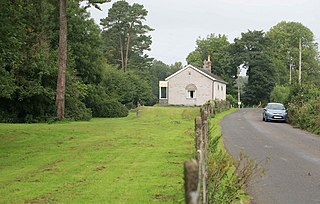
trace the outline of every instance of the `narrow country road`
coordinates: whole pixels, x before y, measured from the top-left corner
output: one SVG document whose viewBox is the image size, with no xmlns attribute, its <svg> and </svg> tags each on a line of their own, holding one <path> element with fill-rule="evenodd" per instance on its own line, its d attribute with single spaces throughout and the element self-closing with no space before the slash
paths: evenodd
<svg viewBox="0 0 320 204">
<path fill-rule="evenodd" d="M 262 164 L 266 171 L 264 175 L 255 179 L 249 186 L 247 190 L 249 194 L 253 197 L 252 203 L 261 204 L 320 204 L 320 137 L 295 128 L 286 123 L 270 122 L 262 122 L 262 109 L 241 109 L 223 118 L 221 123 L 222 127 L 222 131 L 225 147 L 234 158 L 238 158 L 240 150 L 249 156 L 249 157 L 258 161 L 269 159 L 268 164 Z"/>
</svg>

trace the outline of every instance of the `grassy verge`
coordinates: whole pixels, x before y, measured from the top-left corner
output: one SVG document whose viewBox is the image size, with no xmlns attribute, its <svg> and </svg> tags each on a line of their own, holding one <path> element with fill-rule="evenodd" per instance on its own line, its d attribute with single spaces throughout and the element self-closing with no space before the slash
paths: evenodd
<svg viewBox="0 0 320 204">
<path fill-rule="evenodd" d="M 183 189 L 183 162 L 193 157 L 194 149 L 194 118 L 199 113 L 199 108 L 169 107 L 144 107 L 140 113 L 140 117 L 136 117 L 135 113 L 130 113 L 128 117 L 116 119 L 93 119 L 88 122 L 75 122 L 56 124 L 0 124 L 0 203 L 45 203 L 49 202 L 64 203 L 173 203 L 184 202 Z"/>
<path fill-rule="evenodd" d="M 210 132 L 211 138 L 209 139 L 213 140 L 220 137 L 222 135 L 221 127 L 220 123 L 223 118 L 228 115 L 236 111 L 238 109 L 233 108 L 226 111 L 219 113 L 213 117 L 211 118 L 210 123 Z M 222 137 L 220 138 L 218 144 L 217 149 L 218 147 L 217 151 L 221 151 L 225 154 L 227 154 L 227 153 L 224 146 Z"/>
<path fill-rule="evenodd" d="M 236 163 L 234 162 L 232 158 L 227 152 L 224 147 L 220 123 L 223 118 L 227 115 L 237 110 L 235 109 L 230 109 L 230 110 L 220 113 L 214 116 L 210 121 L 210 130 L 209 145 L 208 168 L 208 197 L 209 203 L 249 203 L 249 197 L 245 194 L 243 189 L 242 180 L 238 176 L 237 167 L 235 167 Z"/>
</svg>

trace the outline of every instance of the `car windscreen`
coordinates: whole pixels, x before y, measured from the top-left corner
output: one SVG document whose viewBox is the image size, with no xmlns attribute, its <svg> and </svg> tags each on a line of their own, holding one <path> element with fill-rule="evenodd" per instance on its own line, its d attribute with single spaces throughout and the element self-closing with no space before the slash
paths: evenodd
<svg viewBox="0 0 320 204">
<path fill-rule="evenodd" d="M 276 110 L 284 110 L 285 109 L 283 105 L 281 104 L 268 104 L 267 108 L 266 106 L 267 109 Z"/>
</svg>

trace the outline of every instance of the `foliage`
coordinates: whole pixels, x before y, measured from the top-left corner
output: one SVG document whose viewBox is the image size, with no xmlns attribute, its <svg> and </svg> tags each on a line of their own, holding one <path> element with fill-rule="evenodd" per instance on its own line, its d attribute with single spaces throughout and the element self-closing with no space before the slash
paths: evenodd
<svg viewBox="0 0 320 204">
<path fill-rule="evenodd" d="M 148 80 L 145 78 L 138 72 L 131 70 L 125 73 L 119 70 L 118 70 L 111 66 L 106 67 L 102 82 L 101 84 L 104 88 L 106 92 L 111 98 L 115 99 L 124 104 L 130 109 L 136 107 L 138 103 L 143 104 L 141 105 L 148 104 L 153 100 L 153 97 L 151 87 Z"/>
<path fill-rule="evenodd" d="M 319 70 L 320 70 L 318 58 L 318 46 L 315 42 L 314 36 L 311 30 L 306 27 L 300 23 L 296 22 L 288 22 L 282 21 L 276 25 L 271 28 L 266 34 L 266 35 L 270 41 L 270 45 L 268 49 L 272 56 L 272 61 L 275 65 L 275 75 L 276 83 L 282 85 L 286 84 L 289 80 L 289 63 L 295 65 L 295 69 L 293 71 L 293 80 L 297 81 L 298 77 L 299 57 L 299 40 L 302 39 L 302 68 L 303 66 L 302 78 L 304 79 L 309 78 L 304 82 L 318 83 L 320 76 Z"/>
<path fill-rule="evenodd" d="M 66 109 L 65 116 L 68 119 L 79 121 L 77 120 L 90 120 L 92 116 L 92 114 L 91 110 L 86 107 L 84 103 L 80 101 L 75 98 L 71 97 L 66 97 L 66 107 L 69 107 Z"/>
<path fill-rule="evenodd" d="M 86 97 L 85 102 L 88 108 L 89 107 L 92 111 L 93 118 L 94 117 L 126 117 L 128 114 L 128 109 L 118 101 L 114 99 L 112 99 L 110 95 L 109 97 L 106 92 L 104 87 L 100 85 L 96 86 L 90 86 L 88 95 Z"/>
<path fill-rule="evenodd" d="M 196 49 L 187 56 L 187 60 L 188 64 L 191 64 L 198 67 L 203 67 L 203 61 L 207 59 L 209 54 L 212 62 L 212 73 L 219 76 L 227 82 L 228 82 L 227 89 L 227 93 L 234 93 L 234 88 L 232 85 L 234 81 L 233 76 L 236 76 L 237 71 L 237 67 L 233 63 L 233 58 L 231 52 L 231 48 L 226 35 L 216 35 L 212 34 L 206 37 L 208 38 L 201 39 L 201 38 L 197 39 L 196 43 L 197 45 Z"/>
<path fill-rule="evenodd" d="M 265 36 L 264 32 L 260 31 L 250 31 L 250 30 L 246 33 L 242 33 L 241 38 L 235 40 L 233 47 L 234 52 L 239 55 L 234 59 L 238 66 L 242 65 L 248 69 L 247 73 L 249 77 L 248 82 L 245 88 L 243 98 L 242 96 L 243 102 L 247 105 L 253 105 L 261 103 L 259 102 L 265 103 L 269 101 L 270 94 L 275 84 L 274 77 L 274 68 L 269 55 L 266 51 L 269 44 L 269 40 Z"/>
<path fill-rule="evenodd" d="M 51 37 L 52 32 L 46 32 L 49 26 L 44 22 L 48 21 L 49 15 L 49 11 L 53 7 L 46 2 L 33 0 L 12 2 L 8 0 L 1 1 L 0 12 L 1 31 L 0 50 L 0 71 L 1 75 L 0 88 L 0 109 L 2 122 L 35 122 L 53 116 L 55 110 L 50 107 L 54 104 L 56 68 L 56 53 L 50 49 L 47 39 Z"/>
<path fill-rule="evenodd" d="M 302 85 L 304 86 L 295 85 L 291 90 L 289 97 L 288 111 L 289 115 L 289 122 L 293 125 L 300 128 L 305 129 L 320 135 L 320 89 L 313 85 Z"/>
<path fill-rule="evenodd" d="M 276 85 L 272 91 L 270 95 L 270 100 L 274 102 L 282 103 L 283 104 L 287 104 L 288 102 L 290 91 L 290 87 L 278 85 Z"/>
<path fill-rule="evenodd" d="M 238 102 L 237 99 L 232 96 L 233 95 L 227 94 L 226 99 L 232 107 L 237 107 L 238 106 L 237 103 Z"/>
<path fill-rule="evenodd" d="M 4 35 L 1 35 L 0 48 L 1 55 L 0 56 L 0 110 L 1 114 L 0 119 L 1 122 L 32 122 L 51 121 L 55 116 L 55 94 L 57 79 L 58 36 L 59 24 L 58 16 L 59 16 L 58 2 L 33 0 L 12 2 L 8 0 L 1 2 L 1 25 Z M 66 76 L 66 105 L 65 109 L 67 119 L 82 120 L 87 120 L 91 118 L 91 111 L 87 108 L 92 108 L 92 104 L 85 104 L 89 88 L 97 86 L 101 83 L 104 76 L 103 69 L 103 55 L 100 49 L 101 41 L 99 28 L 90 17 L 88 12 L 84 8 L 80 8 L 79 2 L 75 1 L 70 1 L 67 8 L 68 22 L 68 56 Z M 106 99 L 102 91 L 98 93 L 102 95 L 96 95 L 103 103 L 94 106 L 104 110 L 112 104 L 118 108 L 109 110 L 110 114 L 94 111 L 101 115 L 123 116 L 127 115 L 127 111 L 117 100 L 111 99 L 109 95 Z M 119 113 L 115 114 L 116 109 Z"/>
<path fill-rule="evenodd" d="M 192 127 L 195 115 L 199 113 L 199 108 L 173 107 L 143 107 L 139 118 L 132 112 L 127 118 L 95 119 L 84 122 L 61 122 L 49 124 L 0 124 L 0 195 L 2 203 L 116 203 L 120 201 L 124 203 L 178 203 L 184 199 L 182 185 L 183 179 L 182 162 L 192 157 L 194 146 L 193 147 Z"/>
<path fill-rule="evenodd" d="M 101 50 L 99 49 L 102 42 L 100 38 L 100 29 L 98 25 L 91 19 L 89 14 L 84 8 L 80 8 L 78 3 L 68 2 L 68 12 L 68 36 L 69 56 L 72 54 L 72 58 L 67 60 L 70 60 L 74 61 L 74 66 L 76 70 L 76 76 L 80 78 L 83 83 L 88 84 L 98 84 L 101 80 L 101 74 L 103 67 L 103 55 Z"/>
<path fill-rule="evenodd" d="M 91 112 L 94 117 L 126 116 L 127 112 L 123 105 L 130 109 L 136 107 L 138 103 L 145 105 L 153 105 L 157 103 L 159 94 L 158 81 L 162 80 L 181 68 L 182 64 L 178 62 L 172 65 L 167 65 L 151 58 L 145 54 L 145 50 L 150 50 L 151 38 L 148 33 L 153 30 L 145 22 L 148 12 L 142 5 L 136 3 L 131 5 L 124 1 L 116 1 L 108 12 L 108 16 L 102 20 L 103 32 L 94 22 L 86 10 L 87 6 L 96 6 L 109 0 L 100 0 L 80 1 L 68 1 L 67 13 L 68 23 L 68 43 L 66 95 L 66 118 L 79 120 L 91 118 Z M 2 0 L 0 4 L 0 30 L 1 34 L 0 40 L 0 122 L 32 122 L 51 121 L 55 116 L 55 95 L 57 84 L 57 80 L 59 29 L 59 1 L 42 0 Z M 247 105 L 251 105 L 268 101 L 270 93 L 274 89 L 272 99 L 277 100 L 282 95 L 277 87 L 273 89 L 274 83 L 283 86 L 288 80 L 288 63 L 292 58 L 292 62 L 297 66 L 298 53 L 297 40 L 302 39 L 303 46 L 302 51 L 302 81 L 306 84 L 313 84 L 320 88 L 319 74 L 320 66 L 317 45 L 314 41 L 313 33 L 300 23 L 290 22 L 280 22 L 264 35 L 262 31 L 248 31 L 232 43 L 228 42 L 226 35 L 216 35 L 212 34 L 202 39 L 198 38 L 196 49 L 188 55 L 187 61 L 200 67 L 209 54 L 213 62 L 212 72 L 220 76 L 229 83 L 227 89 L 231 102 L 237 95 L 235 83 L 238 68 L 242 66 L 249 68 L 248 72 L 249 78 L 245 89 L 241 89 L 241 97 Z M 121 67 L 127 71 L 125 75 L 111 66 Z M 114 104 L 117 111 L 109 110 L 110 104 Z M 293 82 L 297 77 L 297 71 L 293 70 Z M 86 6 L 82 9 L 79 2 Z"/>
<path fill-rule="evenodd" d="M 154 30 L 147 25 L 143 24 L 146 19 L 148 11 L 143 7 L 145 6 L 135 3 L 132 5 L 125 1 L 118 1 L 114 3 L 110 9 L 109 9 L 107 17 L 101 20 L 101 24 L 104 30 L 101 35 L 104 43 L 103 48 L 106 54 L 107 61 L 112 64 L 117 65 L 122 68 L 124 72 L 127 71 L 127 68 L 132 66 L 130 62 L 138 59 L 142 60 L 148 57 L 143 57 L 143 51 L 150 50 L 151 40 L 151 36 L 147 35 L 148 32 Z"/>
<path fill-rule="evenodd" d="M 188 54 L 187 59 L 187 63 L 197 67 L 201 67 L 203 66 L 203 62 L 208 56 L 203 57 L 200 50 L 196 50 L 192 51 L 192 52 Z"/>
</svg>

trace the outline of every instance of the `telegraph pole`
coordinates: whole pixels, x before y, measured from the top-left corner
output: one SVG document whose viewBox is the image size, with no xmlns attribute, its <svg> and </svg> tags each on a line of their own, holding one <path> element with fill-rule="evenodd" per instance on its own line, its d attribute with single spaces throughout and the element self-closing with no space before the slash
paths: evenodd
<svg viewBox="0 0 320 204">
<path fill-rule="evenodd" d="M 290 65 L 290 73 L 289 84 L 291 84 L 292 78 L 292 64 L 291 61 L 289 67 Z"/>
<path fill-rule="evenodd" d="M 302 58 L 302 47 L 301 43 L 302 45 L 301 41 L 301 37 L 299 40 L 299 74 L 298 78 L 299 82 L 299 85 L 301 85 L 301 68 L 302 64 L 301 66 Z"/>
<path fill-rule="evenodd" d="M 240 95 L 240 91 L 239 78 L 238 79 L 238 108 L 241 108 L 241 104 Z"/>
<path fill-rule="evenodd" d="M 239 67 L 237 71 L 238 71 L 237 75 L 237 79 L 238 93 L 238 107 L 240 110 L 241 106 L 240 91 L 240 81 L 239 77 L 240 77 L 241 68 Z"/>
</svg>

